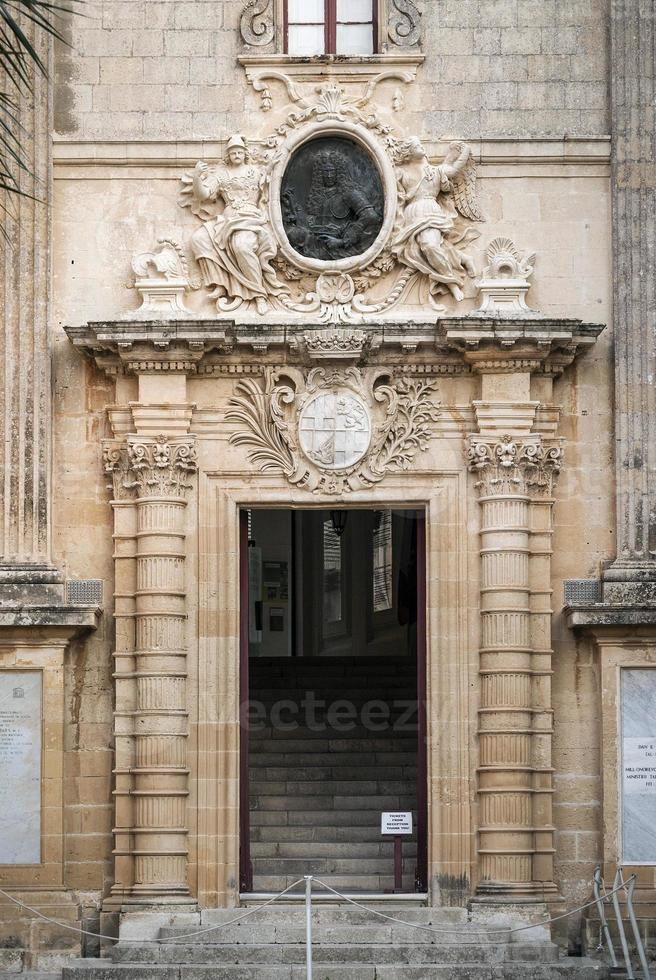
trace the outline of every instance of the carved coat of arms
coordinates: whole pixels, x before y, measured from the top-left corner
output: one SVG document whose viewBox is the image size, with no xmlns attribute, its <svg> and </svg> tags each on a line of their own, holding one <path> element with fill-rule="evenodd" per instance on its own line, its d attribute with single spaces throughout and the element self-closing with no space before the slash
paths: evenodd
<svg viewBox="0 0 656 980">
<path fill-rule="evenodd" d="M 238 425 L 231 437 L 231 444 L 247 447 L 249 460 L 265 472 L 282 472 L 291 483 L 320 493 L 343 494 L 381 482 L 388 471 L 409 468 L 418 453 L 426 449 L 439 409 L 435 396 L 436 381 L 406 377 L 392 378 L 386 369 L 331 368 L 315 367 L 306 374 L 297 368 L 267 369 L 262 380 L 246 379 L 239 382 L 225 421 Z"/>
</svg>

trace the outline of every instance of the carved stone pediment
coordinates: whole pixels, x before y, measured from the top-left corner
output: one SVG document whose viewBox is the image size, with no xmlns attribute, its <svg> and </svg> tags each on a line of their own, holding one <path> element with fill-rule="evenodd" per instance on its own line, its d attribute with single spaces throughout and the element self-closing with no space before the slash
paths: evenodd
<svg viewBox="0 0 656 980">
<path fill-rule="evenodd" d="M 239 382 L 225 420 L 237 426 L 230 439 L 233 445 L 246 447 L 250 461 L 262 472 L 282 472 L 292 484 L 305 487 L 313 492 L 339 495 L 374 485 L 383 479 L 389 470 L 409 469 L 418 453 L 426 448 L 439 411 L 435 380 L 406 377 L 393 379 L 388 370 L 377 368 L 363 370 L 353 367 L 314 367 L 307 373 L 294 369 L 266 368 L 262 379 L 246 379 Z"/>
</svg>

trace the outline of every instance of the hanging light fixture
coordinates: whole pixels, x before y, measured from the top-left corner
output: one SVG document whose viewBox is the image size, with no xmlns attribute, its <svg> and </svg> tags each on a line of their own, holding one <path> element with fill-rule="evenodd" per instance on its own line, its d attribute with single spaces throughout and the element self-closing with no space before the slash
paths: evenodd
<svg viewBox="0 0 656 980">
<path fill-rule="evenodd" d="M 330 510 L 330 516 L 334 533 L 339 537 L 341 537 L 346 527 L 348 512 L 344 510 Z"/>
</svg>

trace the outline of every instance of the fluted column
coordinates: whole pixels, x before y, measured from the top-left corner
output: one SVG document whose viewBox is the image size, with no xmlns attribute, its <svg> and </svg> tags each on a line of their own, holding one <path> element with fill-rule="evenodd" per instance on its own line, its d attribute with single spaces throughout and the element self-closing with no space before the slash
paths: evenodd
<svg viewBox="0 0 656 980">
<path fill-rule="evenodd" d="M 656 126 L 653 109 L 656 92 L 655 65 L 656 22 L 653 0 L 611 0 L 611 71 L 612 149 L 613 316 L 616 396 L 617 561 L 604 577 L 611 582 L 645 583 L 623 589 L 620 585 L 606 589 L 605 598 L 612 602 L 656 602 L 656 382 L 656 305 L 655 290 L 656 194 L 653 162 L 656 155 Z"/>
<path fill-rule="evenodd" d="M 185 512 L 192 476 L 196 469 L 196 452 L 189 438 L 171 439 L 161 436 L 154 440 L 130 436 L 127 449 L 132 483 L 136 492 L 137 538 L 136 560 L 134 758 L 131 792 L 134 802 L 132 899 L 149 902 L 178 901 L 189 895 L 187 880 L 188 833 L 186 825 L 186 805 L 188 790 L 187 745 L 186 662 Z"/>
<path fill-rule="evenodd" d="M 544 871 L 537 858 L 552 848 L 552 826 L 545 821 L 550 814 L 539 801 L 545 781 L 550 784 L 550 693 L 542 683 L 544 665 L 534 663 L 535 621 L 530 598 L 537 592 L 531 568 L 531 497 L 559 465 L 561 450 L 557 447 L 544 449 L 538 435 L 516 440 L 508 434 L 496 439 L 475 434 L 469 440 L 468 463 L 475 476 L 481 510 L 481 639 L 479 670 L 481 674 L 479 795 L 480 799 L 479 846 L 480 894 L 515 900 L 545 892 L 544 881 L 535 878 Z M 547 653 L 541 640 L 539 658 Z M 544 740 L 549 737 L 548 753 Z"/>
<path fill-rule="evenodd" d="M 47 566 L 50 560 L 51 348 L 49 314 L 51 209 L 43 200 L 50 197 L 52 178 L 52 94 L 50 80 L 35 72 L 32 89 L 16 95 L 26 169 L 21 171 L 11 160 L 9 164 L 24 197 L 0 191 L 4 235 L 0 240 L 0 409 L 3 431 L 0 441 L 0 567 L 4 573 L 0 581 L 12 582 L 11 572 L 26 569 L 19 581 L 38 585 L 37 566 Z M 20 23 L 46 66 L 52 67 L 51 42 L 25 17 Z"/>
</svg>

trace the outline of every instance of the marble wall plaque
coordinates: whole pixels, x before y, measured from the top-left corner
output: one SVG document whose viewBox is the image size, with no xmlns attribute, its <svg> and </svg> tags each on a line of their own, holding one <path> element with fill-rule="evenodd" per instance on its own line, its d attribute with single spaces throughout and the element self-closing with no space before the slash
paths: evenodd
<svg viewBox="0 0 656 980">
<path fill-rule="evenodd" d="M 374 160 L 364 148 L 349 138 L 332 136 L 313 139 L 306 143 L 293 155 L 285 172 L 281 189 L 281 202 L 284 228 L 291 246 L 304 257 L 331 261 L 363 254 L 375 241 L 382 227 L 384 211 L 384 197 L 382 180 Z"/>
<path fill-rule="evenodd" d="M 0 673 L 0 865 L 41 863 L 41 774 L 42 680 L 40 671 L 2 671 Z"/>
<path fill-rule="evenodd" d="M 641 668 L 621 670 L 622 792 L 621 823 L 622 831 L 622 861 L 626 864 L 656 864 L 656 835 L 653 830 L 656 825 L 656 669 Z"/>
</svg>

